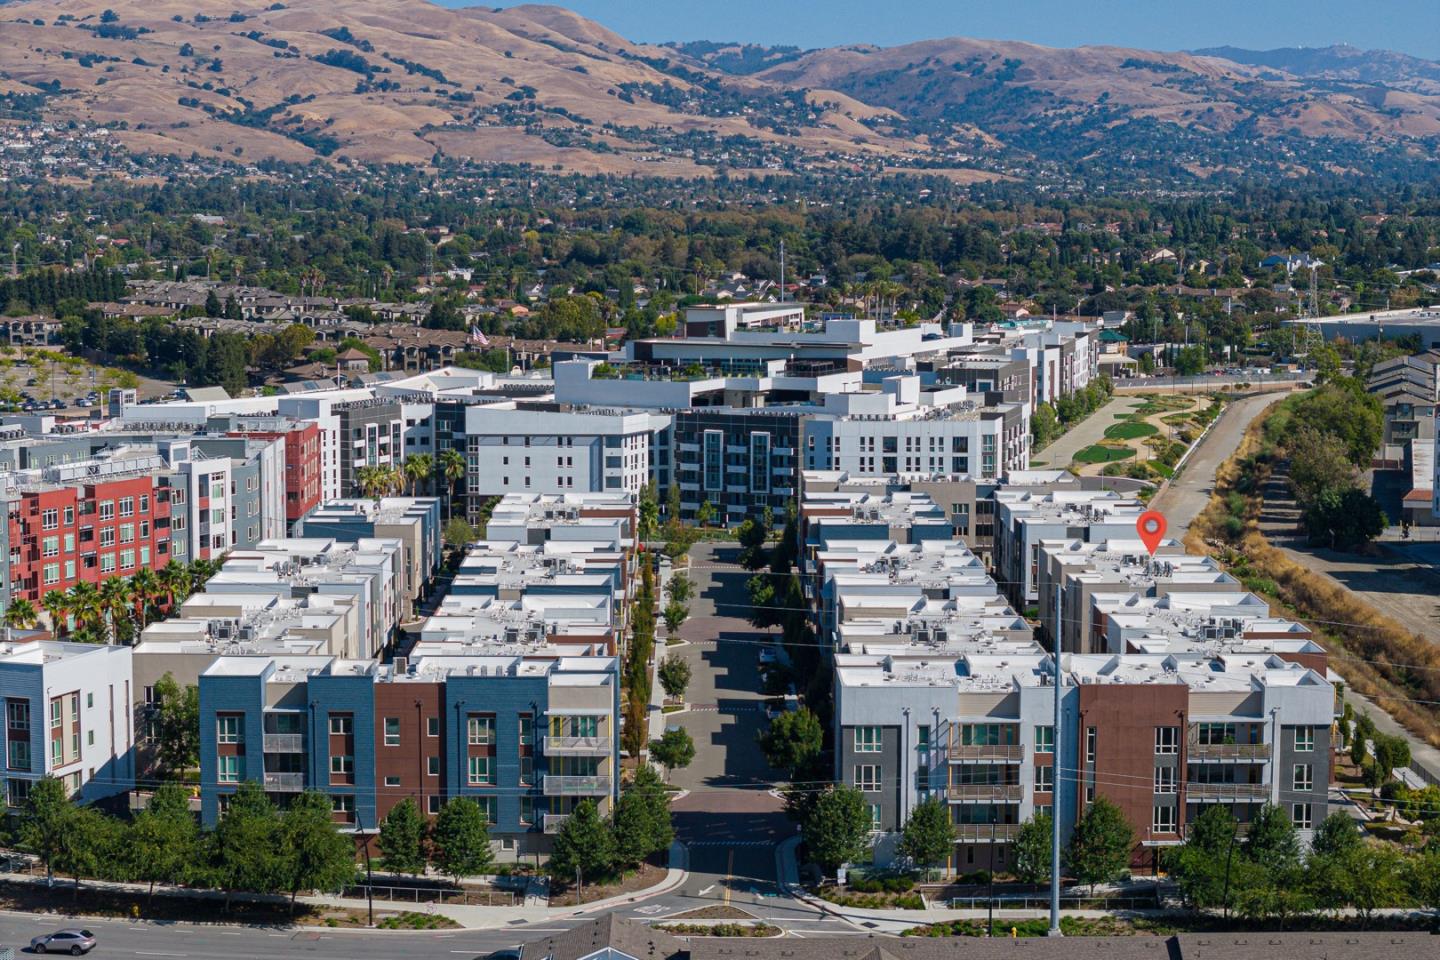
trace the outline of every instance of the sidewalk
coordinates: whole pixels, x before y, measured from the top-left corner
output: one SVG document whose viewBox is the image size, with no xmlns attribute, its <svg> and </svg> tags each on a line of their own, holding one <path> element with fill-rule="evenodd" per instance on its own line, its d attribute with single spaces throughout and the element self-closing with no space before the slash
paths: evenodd
<svg viewBox="0 0 1440 960">
<path fill-rule="evenodd" d="M 1069 465 L 1077 452 L 1098 442 L 1103 438 L 1105 429 L 1115 424 L 1117 415 L 1128 413 L 1142 405 L 1146 401 L 1141 397 L 1116 395 L 1067 432 L 1040 451 L 1031 453 L 1031 469 L 1063 469 Z"/>
</svg>

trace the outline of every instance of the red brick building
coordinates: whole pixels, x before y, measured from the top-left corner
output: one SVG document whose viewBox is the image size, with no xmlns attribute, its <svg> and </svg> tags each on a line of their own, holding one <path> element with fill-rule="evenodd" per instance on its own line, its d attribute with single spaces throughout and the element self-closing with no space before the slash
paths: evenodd
<svg viewBox="0 0 1440 960">
<path fill-rule="evenodd" d="M 300 421 L 288 421 L 282 429 L 253 428 L 240 421 L 240 428 L 229 431 L 228 436 L 271 440 L 283 438 L 285 446 L 285 505 L 287 526 L 300 519 L 316 507 L 321 502 L 321 462 L 319 426 L 316 422 Z M 273 418 L 267 418 L 265 423 L 274 423 Z"/>
<path fill-rule="evenodd" d="M 11 598 L 23 598 L 37 604 L 50 590 L 65 590 L 83 580 L 97 585 L 112 576 L 131 576 L 143 567 L 158 570 L 170 562 L 171 520 L 170 492 L 159 474 L 129 473 L 68 486 L 44 484 L 21 488 L 19 498 L 8 503 L 9 575 Z"/>
</svg>

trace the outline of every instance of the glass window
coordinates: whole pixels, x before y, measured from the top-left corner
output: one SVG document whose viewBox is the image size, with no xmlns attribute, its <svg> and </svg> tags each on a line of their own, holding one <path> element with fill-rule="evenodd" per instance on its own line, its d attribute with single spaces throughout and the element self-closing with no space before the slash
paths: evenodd
<svg viewBox="0 0 1440 960">
<path fill-rule="evenodd" d="M 1294 764 L 1293 769 L 1292 786 L 1293 790 L 1307 792 L 1313 790 L 1313 767 L 1309 764 Z"/>
<path fill-rule="evenodd" d="M 384 719 L 384 746 L 398 746 L 400 742 L 400 719 L 397 717 L 388 717 Z"/>
<path fill-rule="evenodd" d="M 881 804 L 875 803 L 869 805 L 870 827 L 871 831 L 879 831 L 882 827 L 882 808 Z"/>
<path fill-rule="evenodd" d="M 1158 794 L 1173 794 L 1177 792 L 1177 768 L 1170 766 L 1156 766 L 1154 770 L 1154 792 Z"/>
<path fill-rule="evenodd" d="M 217 743 L 232 744 L 242 743 L 243 733 L 240 716 L 217 716 Z"/>
<path fill-rule="evenodd" d="M 1096 727 L 1088 727 L 1086 730 L 1086 759 L 1087 763 L 1094 764 L 1096 760 L 1097 744 L 1098 735 Z"/>
<path fill-rule="evenodd" d="M 8 700 L 6 708 L 7 724 L 10 729 L 19 730 L 28 730 L 30 726 L 30 705 L 28 701 L 22 700 Z"/>
<path fill-rule="evenodd" d="M 1310 752 L 1314 751 L 1315 739 L 1314 728 L 1309 726 L 1296 726 L 1294 730 L 1294 751 L 1299 752 Z"/>
<path fill-rule="evenodd" d="M 427 758 L 427 775 L 433 777 L 439 776 L 440 772 L 440 758 L 437 756 L 431 756 Z"/>
<path fill-rule="evenodd" d="M 1179 739 L 1179 728 L 1172 726 L 1155 727 L 1155 754 L 1160 755 L 1173 755 L 1178 753 Z"/>
<path fill-rule="evenodd" d="M 1308 803 L 1296 803 L 1291 805 L 1291 819 L 1296 829 L 1311 829 L 1313 825 L 1312 805 Z"/>
<path fill-rule="evenodd" d="M 880 765 L 865 764 L 854 766 L 854 778 L 856 790 L 875 792 L 880 790 Z"/>
<path fill-rule="evenodd" d="M 532 745 L 534 738 L 534 718 L 528 714 L 523 714 L 519 716 L 519 741 L 520 745 L 525 746 Z"/>
<path fill-rule="evenodd" d="M 352 734 L 353 726 L 353 721 L 351 716 L 347 714 L 345 715 L 331 715 L 329 719 L 330 734 L 333 736 L 348 736 Z"/>
<path fill-rule="evenodd" d="M 11 770 L 31 771 L 31 763 L 30 742 L 26 740 L 9 740 L 8 747 L 7 765 Z"/>
<path fill-rule="evenodd" d="M 468 758 L 468 783 L 472 785 L 494 785 L 492 758 L 484 756 L 473 756 Z"/>
<path fill-rule="evenodd" d="M 350 774 L 353 770 L 353 756 L 349 755 L 331 755 L 330 760 L 330 771 L 332 775 L 345 775 Z"/>
<path fill-rule="evenodd" d="M 1176 833 L 1177 808 L 1169 805 L 1157 805 L 1153 808 L 1152 827 L 1152 832 L 1159 833 Z"/>
<path fill-rule="evenodd" d="M 498 823 L 498 798 L 493 796 L 477 797 L 476 799 L 488 824 L 493 826 Z"/>
<path fill-rule="evenodd" d="M 432 716 L 427 718 L 427 737 L 438 737 L 440 728 L 439 717 Z"/>
<path fill-rule="evenodd" d="M 881 751 L 881 726 L 863 726 L 854 728 L 854 750 L 858 753 L 872 753 Z"/>
<path fill-rule="evenodd" d="M 1041 725 L 1035 727 L 1035 752 L 1039 754 L 1050 754 L 1054 752 L 1054 725 Z"/>
<path fill-rule="evenodd" d="M 1054 765 L 1035 766 L 1035 791 L 1040 792 L 1053 792 L 1054 786 Z"/>
<path fill-rule="evenodd" d="M 916 738 L 917 750 L 926 751 L 930 749 L 931 745 L 931 729 L 929 725 L 918 725 Z"/>
<path fill-rule="evenodd" d="M 495 722 L 493 717 L 486 717 L 470 716 L 468 720 L 468 727 L 467 736 L 469 745 L 493 745 L 495 741 Z"/>
<path fill-rule="evenodd" d="M 217 772 L 217 778 L 220 783 L 238 783 L 243 773 L 243 756 L 218 756 Z"/>
</svg>

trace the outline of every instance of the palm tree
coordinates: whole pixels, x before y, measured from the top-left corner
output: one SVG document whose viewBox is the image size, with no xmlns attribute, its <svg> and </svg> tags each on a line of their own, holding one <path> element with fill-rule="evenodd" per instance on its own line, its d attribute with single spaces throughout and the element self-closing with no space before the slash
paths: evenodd
<svg viewBox="0 0 1440 960">
<path fill-rule="evenodd" d="M 171 612 L 190 595 L 191 574 L 186 565 L 172 558 L 160 571 L 158 575 L 159 584 L 166 596 L 167 612 Z"/>
<path fill-rule="evenodd" d="M 73 585 L 68 592 L 67 600 L 69 613 L 73 615 L 77 631 L 84 627 L 90 627 L 92 632 L 101 616 L 100 612 L 102 607 L 99 591 L 94 584 L 87 581 L 80 581 Z"/>
<path fill-rule="evenodd" d="M 426 453 L 419 453 L 406 458 L 403 465 L 405 476 L 410 482 L 412 496 L 421 483 L 429 481 L 433 475 L 435 467 L 435 461 L 433 455 Z"/>
<path fill-rule="evenodd" d="M 132 590 L 127 579 L 115 576 L 103 581 L 99 591 L 101 608 L 104 615 L 103 623 L 108 628 L 107 635 L 111 643 L 116 641 L 118 634 L 118 621 L 122 611 L 128 614 L 133 598 Z"/>
<path fill-rule="evenodd" d="M 156 572 L 148 568 L 141 568 L 130 580 L 130 588 L 136 608 L 139 629 L 143 631 L 146 625 L 149 605 L 164 592 Z"/>
<path fill-rule="evenodd" d="M 453 501 L 455 494 L 454 490 L 455 484 L 465 478 L 467 470 L 466 458 L 458 451 L 452 448 L 441 452 L 439 459 L 442 474 L 446 481 L 451 496 L 447 510 L 447 519 L 453 516 Z"/>
<path fill-rule="evenodd" d="M 3 619 L 6 627 L 14 629 L 22 629 L 33 627 L 38 620 L 38 613 L 32 602 L 22 598 L 12 601 L 5 611 Z"/>
<path fill-rule="evenodd" d="M 200 558 L 191 563 L 188 570 L 189 580 L 189 592 L 193 593 L 203 588 L 205 584 L 219 570 L 219 565 L 216 561 Z"/>
<path fill-rule="evenodd" d="M 356 482 L 363 496 L 381 499 L 390 482 L 387 468 L 374 465 L 368 465 L 360 468 L 356 473 Z"/>
<path fill-rule="evenodd" d="M 58 637 L 68 631 L 69 598 L 65 590 L 54 589 L 49 591 L 42 597 L 41 604 L 50 618 L 53 633 Z"/>
</svg>

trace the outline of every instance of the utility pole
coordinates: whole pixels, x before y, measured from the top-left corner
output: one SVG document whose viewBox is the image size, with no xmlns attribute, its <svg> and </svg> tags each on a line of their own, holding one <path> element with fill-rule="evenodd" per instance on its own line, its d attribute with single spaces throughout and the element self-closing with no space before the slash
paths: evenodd
<svg viewBox="0 0 1440 960">
<path fill-rule="evenodd" d="M 1052 761 L 1054 765 L 1052 792 L 1052 828 L 1050 925 L 1047 935 L 1051 937 L 1063 936 L 1060 923 L 1061 846 L 1061 825 L 1062 747 L 1065 741 L 1062 735 L 1062 680 L 1061 657 L 1062 615 L 1060 588 L 1057 582 L 1054 612 L 1055 627 L 1052 637 L 1054 673 L 1052 748 Z M 1077 799 L 1079 785 L 1077 777 Z"/>
<path fill-rule="evenodd" d="M 784 303 L 786 299 L 785 272 L 785 241 L 782 239 L 779 246 L 780 260 L 780 303 Z"/>
</svg>

